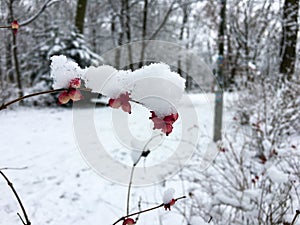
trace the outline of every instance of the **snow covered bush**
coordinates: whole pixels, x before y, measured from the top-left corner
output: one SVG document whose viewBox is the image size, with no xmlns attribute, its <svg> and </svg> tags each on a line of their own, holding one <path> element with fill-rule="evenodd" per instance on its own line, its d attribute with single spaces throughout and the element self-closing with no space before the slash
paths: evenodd
<svg viewBox="0 0 300 225">
<path fill-rule="evenodd" d="M 261 224 L 268 225 L 281 224 L 292 221 L 296 210 L 300 205 L 300 170 L 298 166 L 300 162 L 299 121 L 300 115 L 299 108 L 300 104 L 299 93 L 300 87 L 298 83 L 286 82 L 281 84 L 281 88 L 275 89 L 270 81 L 265 81 L 260 84 L 256 84 L 249 90 L 244 90 L 239 93 L 238 99 L 232 95 L 231 105 L 226 107 L 234 108 L 235 113 L 226 128 L 223 141 L 224 148 L 211 166 L 204 173 L 195 167 L 187 171 L 187 178 L 192 184 L 190 191 L 192 202 L 189 206 L 191 210 L 190 217 L 201 215 L 206 220 L 210 215 L 215 224 Z"/>
</svg>

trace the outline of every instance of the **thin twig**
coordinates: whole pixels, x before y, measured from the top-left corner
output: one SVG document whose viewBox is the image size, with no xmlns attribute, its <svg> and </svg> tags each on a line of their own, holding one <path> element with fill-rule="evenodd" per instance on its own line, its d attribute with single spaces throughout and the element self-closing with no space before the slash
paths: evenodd
<svg viewBox="0 0 300 225">
<path fill-rule="evenodd" d="M 25 26 L 36 20 L 47 8 L 48 7 L 57 2 L 59 1 L 55 1 L 49 0 L 45 2 L 42 6 L 37 13 L 28 19 L 20 23 L 20 26 Z"/>
<path fill-rule="evenodd" d="M 24 99 L 40 95 L 54 93 L 64 91 L 69 89 L 65 88 L 62 88 L 60 89 L 51 90 L 40 92 L 39 92 L 27 95 L 17 98 L 7 103 L 3 103 L 0 107 L 0 111 L 7 108 L 8 106 L 18 102 Z"/>
<path fill-rule="evenodd" d="M 6 181 L 8 185 L 11 189 L 15 196 L 22 210 L 25 220 L 25 223 L 24 221 L 20 215 L 18 212 L 17 214 L 20 218 L 23 224 L 26 225 L 31 225 L 31 223 L 28 217 L 25 209 L 19 196 L 12 183 L 4 173 L 0 170 L 0 173 Z"/>
<path fill-rule="evenodd" d="M 28 95 L 22 96 L 11 101 L 7 103 L 2 103 L 4 104 L 0 105 L 0 111 L 6 109 L 7 109 L 8 106 L 18 102 L 25 99 L 36 96 L 46 94 L 56 93 L 59 92 L 69 90 L 68 88 L 60 88 L 62 89 L 57 89 L 44 91 L 30 94 Z M 91 92 L 92 90 L 88 88 L 78 88 L 78 90 L 83 91 Z M 131 99 L 130 100 L 130 101 L 135 103 L 143 105 L 143 104 L 135 100 Z"/>
<path fill-rule="evenodd" d="M 292 225 L 294 225 L 296 221 L 298 216 L 299 216 L 300 212 L 300 210 L 296 210 L 296 213 L 291 224 Z"/>
<path fill-rule="evenodd" d="M 147 209 L 137 212 L 130 214 L 127 215 L 122 217 L 112 224 L 113 225 L 115 225 L 121 221 L 124 220 L 129 217 L 141 214 L 147 212 L 157 209 L 164 206 L 165 204 L 163 203 L 159 205 L 151 208 Z M 184 196 L 174 199 L 176 203 L 177 199 L 178 200 L 186 198 L 186 196 Z"/>
<path fill-rule="evenodd" d="M 17 213 L 17 214 L 19 218 L 23 224 L 23 225 L 27 225 L 26 224 L 23 219 L 19 213 Z"/>
<path fill-rule="evenodd" d="M 23 167 L 6 167 L 0 168 L 0 170 L 24 170 L 28 168 L 27 166 Z"/>
<path fill-rule="evenodd" d="M 0 30 L 2 28 L 8 29 L 6 28 L 11 28 L 11 25 L 7 26 L 0 26 Z"/>
<path fill-rule="evenodd" d="M 134 172 L 136 165 L 136 163 L 134 163 L 132 168 L 131 169 L 130 178 L 128 186 L 127 195 L 127 208 L 126 213 L 129 214 L 130 198 L 131 189 L 133 177 Z"/>
<path fill-rule="evenodd" d="M 131 170 L 129 182 L 128 186 L 127 197 L 127 208 L 126 213 L 129 214 L 130 197 L 131 190 L 133 177 L 134 173 L 134 171 L 138 163 L 142 157 L 147 157 L 150 151 L 148 150 L 147 149 L 148 146 L 153 139 L 159 136 L 161 136 L 161 133 L 150 138 L 145 145 L 138 159 L 134 162 L 132 167 Z"/>
<path fill-rule="evenodd" d="M 140 197 L 138 204 L 138 210 L 141 211 L 142 209 L 141 208 L 141 204 L 142 198 Z M 135 219 L 135 222 L 136 224 L 139 219 L 140 214 L 138 214 Z"/>
</svg>

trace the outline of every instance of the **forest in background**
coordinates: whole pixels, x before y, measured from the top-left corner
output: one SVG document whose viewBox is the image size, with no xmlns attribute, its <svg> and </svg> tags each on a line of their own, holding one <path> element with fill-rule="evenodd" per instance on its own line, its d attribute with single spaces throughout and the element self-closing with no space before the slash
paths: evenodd
<svg viewBox="0 0 300 225">
<path fill-rule="evenodd" d="M 49 0 L 45 1 L 7 0 L 2 0 L 0 4 L 0 17 L 2 25 L 10 24 L 14 19 L 20 23 L 20 29 L 15 37 L 10 29 L 2 29 L 0 35 L 1 40 L 0 47 L 1 55 L 0 59 L 1 99 L 16 97 L 16 88 L 21 94 L 31 89 L 36 90 L 49 89 L 51 82 L 48 78 L 50 59 L 52 55 L 63 54 L 73 59 L 82 67 L 103 63 L 102 54 L 121 45 L 135 41 L 148 40 L 157 40 L 173 42 L 198 55 L 212 70 L 216 70 L 219 51 L 218 43 L 223 42 L 224 46 L 223 61 L 224 86 L 225 90 L 239 90 L 261 80 L 268 79 L 274 81 L 274 85 L 280 86 L 278 82 L 283 76 L 289 80 L 299 78 L 299 70 L 297 61 L 299 53 L 296 49 L 298 25 L 298 1 L 288 0 L 284 1 L 262 0 L 241 1 L 237 0 L 223 1 L 214 1 L 210 0 L 202 1 L 163 0 L 159 1 L 143 0 L 100 1 L 90 0 L 67 1 Z M 220 10 L 223 3 L 226 3 L 224 32 L 220 39 Z M 196 89 L 188 74 L 182 74 L 187 80 L 187 90 Z M 183 62 L 178 62 L 178 72 L 182 71 L 184 67 L 189 67 Z M 114 64 L 118 66 L 121 57 L 116 55 Z M 141 62 L 143 62 L 145 50 L 140 53 Z M 135 66 L 141 67 L 143 63 Z M 211 90 L 213 85 L 206 90 Z"/>
</svg>

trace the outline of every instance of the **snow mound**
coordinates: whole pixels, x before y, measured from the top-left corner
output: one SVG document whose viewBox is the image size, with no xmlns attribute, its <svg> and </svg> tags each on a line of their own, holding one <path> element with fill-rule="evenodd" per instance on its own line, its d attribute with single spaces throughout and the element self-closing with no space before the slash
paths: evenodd
<svg viewBox="0 0 300 225">
<path fill-rule="evenodd" d="M 53 79 L 54 83 L 53 84 L 53 88 L 55 89 L 64 88 L 68 88 L 69 84 L 70 81 L 75 78 L 81 78 L 85 72 L 85 69 L 81 69 L 78 65 L 78 64 L 70 60 L 65 56 L 63 55 L 59 55 L 61 56 L 52 56 L 51 59 L 51 70 L 50 75 Z"/>
<path fill-rule="evenodd" d="M 172 201 L 175 191 L 173 188 L 171 188 L 167 189 L 164 193 L 163 198 L 163 202 L 164 204 L 168 204 Z"/>
<path fill-rule="evenodd" d="M 127 71 L 121 70 L 117 70 L 110 66 L 105 65 L 98 67 L 90 67 L 83 77 L 86 83 L 86 87 L 91 89 L 93 92 L 100 93 L 111 98 L 117 98 L 120 94 L 128 92 L 133 100 L 135 100 L 149 109 L 155 112 L 158 117 L 163 117 L 175 113 L 177 113 L 176 108 L 181 98 L 185 88 L 185 81 L 177 72 L 172 72 L 169 66 L 163 63 L 155 63 L 148 65 L 134 71 L 128 70 Z"/>
<path fill-rule="evenodd" d="M 283 172 L 279 170 L 274 166 L 271 166 L 267 171 L 267 175 L 273 182 L 278 183 L 284 183 L 288 182 L 288 175 Z"/>
</svg>

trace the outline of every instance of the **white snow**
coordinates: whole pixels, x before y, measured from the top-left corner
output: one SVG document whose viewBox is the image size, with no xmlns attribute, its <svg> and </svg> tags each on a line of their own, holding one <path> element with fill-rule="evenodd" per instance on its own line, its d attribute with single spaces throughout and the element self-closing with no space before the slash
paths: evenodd
<svg viewBox="0 0 300 225">
<path fill-rule="evenodd" d="M 253 70 L 256 70 L 256 65 L 251 62 L 248 62 L 248 67 Z"/>
<path fill-rule="evenodd" d="M 171 71 L 169 66 L 163 63 L 154 63 L 133 71 L 129 70 L 126 71 L 122 70 L 116 70 L 115 68 L 106 65 L 97 67 L 90 67 L 84 76 L 84 80 L 86 81 L 86 87 L 92 89 L 93 92 L 100 93 L 111 98 L 117 98 L 122 93 L 129 92 L 131 98 L 139 102 L 149 109 L 155 111 L 158 116 L 161 117 L 169 115 L 177 112 L 176 108 L 181 98 L 185 88 L 185 79 L 179 76 L 179 74 Z"/>
<path fill-rule="evenodd" d="M 71 109 L 56 108 L 52 109 L 25 108 L 19 107 L 14 110 L 0 111 L 0 118 L 1 129 L 0 134 L 0 167 L 20 167 L 27 166 L 28 169 L 17 171 L 12 170 L 4 171 L 12 181 L 22 200 L 33 224 L 44 224 L 55 225 L 60 224 L 75 225 L 97 224 L 101 220 L 105 224 L 110 224 L 126 214 L 126 205 L 127 187 L 116 183 L 112 183 L 95 173 L 86 163 L 76 145 L 73 128 L 72 113 Z M 108 108 L 95 108 L 95 124 L 99 138 L 105 147 L 112 154 L 114 158 L 122 163 L 132 165 L 131 153 L 114 137 L 111 121 L 111 115 L 114 111 Z M 180 127 L 175 127 L 172 136 L 164 139 L 160 148 L 152 149 L 157 143 L 150 144 L 151 152 L 146 160 L 142 160 L 139 164 L 147 173 L 150 166 L 161 162 L 164 170 L 163 160 L 173 153 L 180 140 Z M 159 183 L 152 186 L 144 186 L 140 188 L 133 186 L 130 208 L 130 212 L 136 212 L 140 196 L 142 200 L 141 206 L 143 210 L 161 204 L 164 188 Z M 20 210 L 15 199 L 5 181 L 0 177 L 0 219 L 0 224 L 10 225 L 21 224 L 16 214 Z M 139 148 L 151 138 L 152 123 L 147 117 L 150 113 L 143 107 L 134 106 L 135 113 L 131 114 L 128 126 L 133 135 L 141 140 L 141 145 L 133 143 L 134 147 Z M 212 119 L 210 106 L 202 94 L 189 95 L 196 108 L 200 125 L 198 129 L 202 135 L 212 132 Z M 176 214 L 175 209 L 167 214 L 164 209 L 160 208 L 140 216 L 139 223 L 145 225 L 159 224 L 160 219 L 164 224 L 182 225 L 182 217 Z M 177 197 L 188 194 L 181 188 L 181 180 L 171 185 L 176 188 Z M 205 138 L 200 137 L 201 146 L 205 146 Z M 176 206 L 180 205 L 182 201 L 177 201 Z M 191 105 L 186 108 L 190 109 Z M 142 114 L 140 110 L 144 110 Z"/>
<path fill-rule="evenodd" d="M 189 222 L 190 225 L 200 225 L 208 223 L 206 222 L 208 221 L 204 221 L 204 219 L 199 216 L 193 216 Z"/>
<path fill-rule="evenodd" d="M 271 166 L 267 171 L 267 175 L 273 182 L 278 183 L 283 183 L 288 182 L 289 177 L 288 176 L 288 175 L 281 171 L 277 169 L 275 165 Z"/>
<path fill-rule="evenodd" d="M 10 170 L 4 171 L 12 181 L 22 200 L 33 224 L 45 224 L 54 225 L 58 224 L 73 225 L 97 224 L 100 220 L 105 224 L 110 224 L 126 214 L 126 205 L 127 187 L 119 184 L 110 182 L 97 174 L 87 165 L 76 145 L 76 141 L 73 131 L 72 110 L 60 108 L 49 109 L 27 108 L 19 107 L 14 110 L 0 111 L 0 122 L 1 126 L 0 135 L 0 167 L 19 167 L 28 166 L 25 170 Z M 213 184 L 210 190 L 216 194 L 213 204 L 208 194 L 196 186 L 197 190 L 192 192 L 195 196 L 176 203 L 171 212 L 167 212 L 162 208 L 141 215 L 138 222 L 144 225 L 161 224 L 183 225 L 186 221 L 176 209 L 189 211 L 189 206 L 184 204 L 194 204 L 196 199 L 206 211 L 205 205 L 224 203 L 249 210 L 249 215 L 257 215 L 249 202 L 260 198 L 262 189 L 251 186 L 242 193 L 234 191 L 224 193 L 229 187 L 222 187 L 223 177 L 218 173 L 211 173 L 205 180 L 197 176 L 197 171 L 190 170 L 190 179 L 199 179 L 198 184 L 209 184 L 210 177 L 216 177 L 220 184 Z M 115 111 L 110 108 L 95 108 L 95 125 L 100 141 L 114 159 L 131 166 L 133 162 L 132 149 L 141 149 L 152 136 L 152 123 L 147 117 L 150 113 L 143 107 L 134 103 L 133 107 L 136 113 L 131 114 L 126 122 L 132 134 L 137 140 L 129 139 L 127 145 L 130 149 L 119 143 L 112 127 L 112 115 Z M 141 196 L 141 208 L 145 209 L 161 204 L 164 190 L 171 186 L 177 190 L 174 197 L 171 191 L 167 191 L 164 201 L 168 203 L 171 198 L 187 195 L 191 187 L 187 183 L 176 176 L 173 177 L 164 177 L 169 181 L 140 188 L 133 186 L 130 207 L 130 212 L 138 212 L 138 202 Z M 211 141 L 213 122 L 213 114 L 209 103 L 213 103 L 213 95 L 189 94 L 188 96 L 193 104 L 184 104 L 180 106 L 189 111 L 194 106 L 198 116 L 198 123 L 190 127 L 182 127 L 182 129 L 199 130 L 199 147 L 195 153 L 205 158 L 206 149 L 217 150 L 217 146 Z M 157 142 L 150 145 L 151 152 L 147 158 L 138 164 L 148 174 L 151 166 L 160 163 L 163 171 L 166 166 L 163 161 L 173 153 L 181 139 L 180 127 L 175 124 L 172 136 L 164 137 L 162 144 L 155 148 Z M 5 180 L 0 179 L 0 219 L 0 224 L 10 225 L 21 224 L 15 213 L 21 211 Z M 289 177 L 274 166 L 268 169 L 265 176 L 269 177 L 273 182 L 287 182 Z M 201 162 L 198 157 L 187 162 L 186 169 L 191 165 L 198 169 Z M 201 218 L 191 219 L 191 224 L 201 224 Z M 230 112 L 225 111 L 224 121 L 231 119 Z M 204 222 L 208 221 L 209 215 L 204 211 Z M 267 201 L 273 196 L 265 196 Z M 211 215 L 216 216 L 215 211 L 211 211 Z M 298 142 L 290 142 L 294 144 L 298 146 Z M 290 152 L 296 152 L 292 148 Z M 258 182 L 262 179 L 260 175 Z"/>
<path fill-rule="evenodd" d="M 170 203 L 173 198 L 174 200 L 174 196 L 175 190 L 174 188 L 170 188 L 165 191 L 162 199 L 164 204 L 166 204 Z"/>
<path fill-rule="evenodd" d="M 215 198 L 215 203 L 217 204 L 221 203 L 226 205 L 230 205 L 238 207 L 242 206 L 241 205 L 240 203 L 236 198 L 230 197 L 226 195 L 222 192 L 221 192 L 217 193 L 217 194 Z"/>
<path fill-rule="evenodd" d="M 131 156 L 133 163 L 136 163 L 140 157 L 142 153 L 145 146 L 145 143 L 136 139 L 132 139 L 131 141 L 131 145 L 132 149 Z"/>
<path fill-rule="evenodd" d="M 105 65 L 97 67 L 92 67 L 88 68 L 86 73 L 84 74 L 83 78 L 85 81 L 86 87 L 91 89 L 93 91 L 91 92 L 100 93 L 111 98 L 115 98 L 119 96 L 119 95 L 122 90 L 120 86 L 116 77 L 117 70 L 111 66 Z"/>
<path fill-rule="evenodd" d="M 270 151 L 272 146 L 271 142 L 269 140 L 265 139 L 262 141 L 262 144 L 265 151 Z"/>
<path fill-rule="evenodd" d="M 203 171 L 208 168 L 211 164 L 211 163 L 215 158 L 218 153 L 219 153 L 219 149 L 216 143 L 215 142 L 211 142 L 207 144 L 207 149 L 204 155 L 199 168 Z"/>
<path fill-rule="evenodd" d="M 82 78 L 85 82 L 85 86 L 95 92 L 111 98 L 116 98 L 120 96 L 120 94 L 128 92 L 133 100 L 137 101 L 149 109 L 155 112 L 158 117 L 163 117 L 168 115 L 177 113 L 180 101 L 185 89 L 185 81 L 177 72 L 172 72 L 169 66 L 163 63 L 154 63 L 133 71 L 129 70 L 117 70 L 109 65 L 104 65 L 97 67 L 90 67 L 82 70 L 76 63 L 66 58 L 66 56 L 61 55 L 51 57 L 51 74 L 50 74 L 54 81 L 53 88 L 67 88 L 71 79 Z"/>
<path fill-rule="evenodd" d="M 155 63 L 137 70 L 133 71 L 132 75 L 133 75 L 134 88 L 131 94 L 132 98 L 140 102 L 144 105 L 149 109 L 155 111 L 158 116 L 161 117 L 169 115 L 177 112 L 176 108 L 181 98 L 185 88 L 185 79 L 179 76 L 179 74 L 171 71 L 169 66 L 165 64 L 161 63 Z"/>
<path fill-rule="evenodd" d="M 80 68 L 77 63 L 74 62 L 69 59 L 68 60 L 66 56 L 63 55 L 59 55 L 61 56 L 52 56 L 51 59 L 51 71 L 50 75 L 53 79 L 54 83 L 53 84 L 53 88 L 55 89 L 64 88 L 68 88 L 69 84 L 70 81 L 75 78 L 81 78 L 82 76 L 85 72 L 85 70 Z"/>
</svg>

